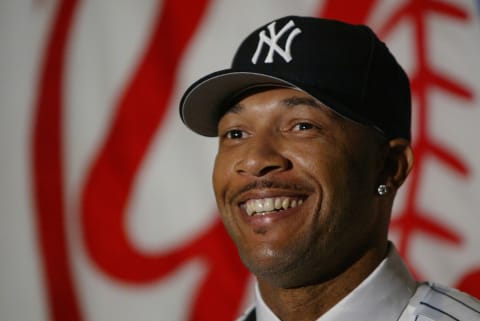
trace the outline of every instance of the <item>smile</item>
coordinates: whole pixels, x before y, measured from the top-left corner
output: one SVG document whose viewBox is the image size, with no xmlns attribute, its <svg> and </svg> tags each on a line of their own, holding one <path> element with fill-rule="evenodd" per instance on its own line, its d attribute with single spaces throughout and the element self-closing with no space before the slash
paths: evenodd
<svg viewBox="0 0 480 321">
<path fill-rule="evenodd" d="M 246 212 L 249 216 L 262 215 L 276 211 L 286 210 L 292 208 L 294 208 L 303 204 L 303 199 L 296 197 L 276 197 L 272 198 L 253 199 L 249 200 L 245 203 L 245 208 Z"/>
</svg>

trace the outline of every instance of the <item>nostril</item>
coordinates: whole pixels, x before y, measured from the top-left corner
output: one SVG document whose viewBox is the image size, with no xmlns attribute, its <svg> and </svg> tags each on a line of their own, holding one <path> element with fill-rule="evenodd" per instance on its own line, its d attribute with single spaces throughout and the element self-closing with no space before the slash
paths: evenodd
<svg viewBox="0 0 480 321">
<path fill-rule="evenodd" d="M 237 173 L 245 175 L 250 175 L 258 177 L 264 176 L 270 173 L 283 171 L 291 169 L 292 165 L 290 161 L 284 158 L 281 162 L 276 162 L 269 164 L 260 164 L 257 162 L 250 162 L 247 164 L 243 163 L 238 165 L 236 169 Z"/>
<path fill-rule="evenodd" d="M 263 176 L 267 174 L 276 170 L 282 169 L 282 166 L 274 165 L 270 166 L 268 166 L 263 168 L 259 171 L 258 176 Z"/>
<path fill-rule="evenodd" d="M 277 161 L 272 163 L 273 164 L 266 165 L 258 171 L 257 175 L 260 176 L 264 176 L 272 172 L 289 170 L 292 166 L 291 162 L 286 158 L 282 158 Z"/>
</svg>

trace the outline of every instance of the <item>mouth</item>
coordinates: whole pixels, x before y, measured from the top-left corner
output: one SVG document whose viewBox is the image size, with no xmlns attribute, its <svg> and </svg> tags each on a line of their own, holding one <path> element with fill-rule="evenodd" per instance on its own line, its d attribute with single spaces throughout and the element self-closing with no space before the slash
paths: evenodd
<svg viewBox="0 0 480 321">
<path fill-rule="evenodd" d="M 279 197 L 271 197 L 254 199 L 250 199 L 240 204 L 241 208 L 246 212 L 248 216 L 263 216 L 269 214 L 281 213 L 282 212 L 289 209 L 295 208 L 303 204 L 304 200 L 304 197 L 298 197 L 283 196 Z"/>
</svg>

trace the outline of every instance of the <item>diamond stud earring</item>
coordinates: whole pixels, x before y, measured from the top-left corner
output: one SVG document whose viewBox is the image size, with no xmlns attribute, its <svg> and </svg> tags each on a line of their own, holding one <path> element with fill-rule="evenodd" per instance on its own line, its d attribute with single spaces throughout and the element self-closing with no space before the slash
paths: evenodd
<svg viewBox="0 0 480 321">
<path fill-rule="evenodd" d="M 377 191 L 378 195 L 383 196 L 387 194 L 389 190 L 388 189 L 387 185 L 383 184 L 380 184 L 377 189 Z"/>
</svg>

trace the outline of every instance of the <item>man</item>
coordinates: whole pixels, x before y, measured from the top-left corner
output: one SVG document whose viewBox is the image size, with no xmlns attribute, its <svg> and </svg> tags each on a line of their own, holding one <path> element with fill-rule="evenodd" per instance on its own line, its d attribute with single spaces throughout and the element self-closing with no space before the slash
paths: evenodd
<svg viewBox="0 0 480 321">
<path fill-rule="evenodd" d="M 392 206 L 396 192 L 412 169 L 413 159 L 410 141 L 410 91 L 407 76 L 386 47 L 368 27 L 351 25 L 331 20 L 290 16 L 276 20 L 256 30 L 243 41 L 234 58 L 231 68 L 210 74 L 194 83 L 184 94 L 180 106 L 182 121 L 201 136 L 219 136 L 219 146 L 214 168 L 213 181 L 217 204 L 225 226 L 237 246 L 242 261 L 257 278 L 256 305 L 241 319 L 264 321 L 337 320 L 480 320 L 480 303 L 466 294 L 433 284 L 414 281 L 387 236 Z"/>
</svg>

